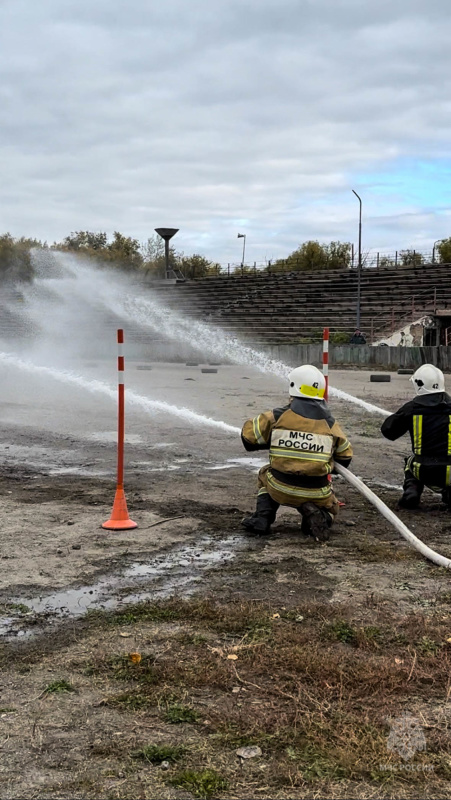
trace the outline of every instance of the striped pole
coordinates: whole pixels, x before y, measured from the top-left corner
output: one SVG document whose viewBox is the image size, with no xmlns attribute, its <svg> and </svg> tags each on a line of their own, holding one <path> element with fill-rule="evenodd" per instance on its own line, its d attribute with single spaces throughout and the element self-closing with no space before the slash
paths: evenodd
<svg viewBox="0 0 451 800">
<path fill-rule="evenodd" d="M 124 338 L 124 334 L 123 329 L 117 329 L 118 356 L 118 436 L 117 459 L 117 482 L 116 491 L 111 518 L 106 522 L 102 524 L 102 528 L 114 530 L 123 530 L 136 528 L 137 524 L 129 518 L 124 489 L 124 449 L 125 427 L 125 396 L 124 373 L 124 354 L 123 350 Z"/>
<path fill-rule="evenodd" d="M 124 479 L 124 450 L 125 428 L 125 395 L 124 372 L 124 334 L 123 329 L 117 329 L 118 358 L 118 440 L 117 463 L 117 486 L 123 489 Z"/>
<path fill-rule="evenodd" d="M 323 373 L 325 380 L 325 391 L 324 398 L 327 402 L 328 398 L 329 378 L 329 328 L 327 327 L 323 329 L 323 352 L 322 359 L 323 369 Z"/>
</svg>

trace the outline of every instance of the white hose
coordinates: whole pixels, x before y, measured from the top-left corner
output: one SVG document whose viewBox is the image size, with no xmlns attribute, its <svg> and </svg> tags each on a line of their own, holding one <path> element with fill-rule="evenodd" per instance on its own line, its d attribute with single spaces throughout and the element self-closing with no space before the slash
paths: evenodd
<svg viewBox="0 0 451 800">
<path fill-rule="evenodd" d="M 386 506 L 384 502 L 371 491 L 363 482 L 347 469 L 335 462 L 335 470 L 346 480 L 372 503 L 380 512 L 401 534 L 409 543 L 425 557 L 439 566 L 451 569 L 451 560 L 435 552 L 416 537 L 398 517 Z"/>
</svg>

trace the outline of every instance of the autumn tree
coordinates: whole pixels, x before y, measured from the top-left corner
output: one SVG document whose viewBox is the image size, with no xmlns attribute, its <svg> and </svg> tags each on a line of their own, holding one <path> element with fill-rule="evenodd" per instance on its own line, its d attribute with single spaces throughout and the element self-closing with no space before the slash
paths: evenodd
<svg viewBox="0 0 451 800">
<path fill-rule="evenodd" d="M 439 262 L 443 264 L 451 264 L 451 237 L 449 237 L 441 240 L 437 245 L 435 249 L 436 249 L 439 255 Z"/>
<path fill-rule="evenodd" d="M 413 267 L 420 266 L 424 263 L 424 259 L 422 254 L 412 249 L 407 249 L 399 252 L 399 262 L 400 266 L 405 267 Z"/>
<path fill-rule="evenodd" d="M 292 271 L 320 271 L 330 269 L 348 269 L 351 265 L 351 244 L 337 241 L 333 241 L 328 244 L 321 244 L 315 240 L 309 240 L 301 245 L 285 259 L 281 259 L 277 261 L 272 265 L 271 269 L 278 269 Z"/>
<path fill-rule="evenodd" d="M 34 269 L 32 257 L 32 252 L 33 248 L 42 248 L 48 246 L 37 240 L 24 237 L 16 239 L 8 233 L 0 235 L 0 281 L 5 282 L 27 282 L 32 280 L 34 273 Z"/>
</svg>

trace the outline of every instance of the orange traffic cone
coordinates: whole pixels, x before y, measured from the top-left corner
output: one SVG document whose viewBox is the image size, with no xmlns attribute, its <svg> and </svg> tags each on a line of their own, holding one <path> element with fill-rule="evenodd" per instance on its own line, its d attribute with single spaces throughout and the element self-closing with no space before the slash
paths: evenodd
<svg viewBox="0 0 451 800">
<path fill-rule="evenodd" d="M 124 489 L 121 487 L 117 487 L 111 517 L 109 520 L 102 524 L 102 528 L 114 530 L 124 530 L 136 528 L 137 524 L 129 518 Z"/>
</svg>

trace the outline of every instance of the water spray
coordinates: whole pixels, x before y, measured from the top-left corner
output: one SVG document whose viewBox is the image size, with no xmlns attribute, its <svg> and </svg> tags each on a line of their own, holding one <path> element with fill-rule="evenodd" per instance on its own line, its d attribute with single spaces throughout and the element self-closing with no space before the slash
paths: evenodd
<svg viewBox="0 0 451 800">
<path fill-rule="evenodd" d="M 64 370 L 59 370 L 49 367 L 36 365 L 31 362 L 18 358 L 12 354 L 0 352 L 0 364 L 27 371 L 33 374 L 49 377 L 59 382 L 68 383 L 93 393 L 100 393 L 115 401 L 117 400 L 117 392 L 107 384 L 98 380 L 90 380 L 71 372 Z M 147 413 L 163 412 L 176 415 L 195 425 L 206 425 L 234 435 L 241 433 L 239 428 L 228 424 L 199 414 L 187 408 L 174 406 L 162 401 L 151 400 L 132 391 L 127 391 L 127 400 L 129 404 L 140 408 Z"/>
</svg>

